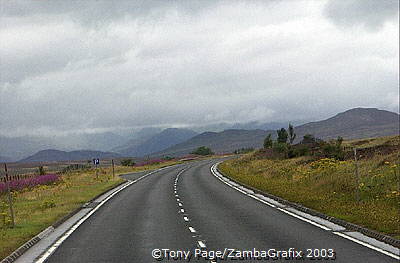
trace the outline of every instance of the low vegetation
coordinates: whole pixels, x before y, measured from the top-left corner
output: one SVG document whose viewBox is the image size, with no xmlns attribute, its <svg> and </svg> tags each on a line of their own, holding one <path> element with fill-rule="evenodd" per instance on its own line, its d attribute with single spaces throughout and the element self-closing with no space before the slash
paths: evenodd
<svg viewBox="0 0 400 263">
<path fill-rule="evenodd" d="M 220 169 L 226 175 L 245 184 L 294 202 L 299 203 L 329 215 L 349 221 L 387 234 L 397 238 L 400 238 L 400 224 L 399 212 L 400 197 L 399 162 L 400 150 L 400 136 L 362 140 L 346 141 L 342 142 L 340 138 L 332 142 L 318 142 L 312 137 L 307 137 L 312 141 L 307 148 L 305 143 L 296 146 L 276 142 L 268 143 L 269 148 L 248 154 L 238 159 L 226 161 L 220 165 Z M 355 173 L 355 163 L 352 150 L 356 146 L 358 150 L 358 164 L 359 181 Z M 288 157 L 289 149 L 300 149 L 302 145 L 304 153 Z M 273 145 L 281 145 L 274 150 Z"/>
<path fill-rule="evenodd" d="M 68 170 L 64 173 L 59 175 L 49 175 L 49 178 L 44 178 L 35 181 L 43 182 L 43 184 L 25 184 L 21 187 L 13 188 L 12 194 L 15 216 L 15 227 L 11 228 L 11 218 L 7 200 L 7 196 L 4 192 L 0 194 L 0 259 L 5 257 L 25 242 L 53 223 L 96 196 L 101 193 L 115 186 L 124 180 L 118 176 L 112 177 L 112 172 L 111 167 L 107 168 L 98 168 L 98 178 L 94 169 L 86 169 L 75 171 Z M 115 171 L 116 175 L 126 173 L 158 168 L 177 163 L 176 161 L 170 161 L 146 166 L 134 167 L 115 166 Z"/>
<path fill-rule="evenodd" d="M 192 152 L 190 153 L 192 154 L 201 155 L 203 156 L 212 155 L 214 154 L 210 148 L 204 146 L 200 146 L 202 147 L 199 147 L 195 150 Z"/>
</svg>

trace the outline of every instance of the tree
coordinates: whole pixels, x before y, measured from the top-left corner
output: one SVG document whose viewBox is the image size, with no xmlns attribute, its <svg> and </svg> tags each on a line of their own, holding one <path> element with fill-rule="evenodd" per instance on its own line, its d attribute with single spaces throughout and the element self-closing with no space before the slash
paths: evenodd
<svg viewBox="0 0 400 263">
<path fill-rule="evenodd" d="M 124 166 L 134 166 L 135 164 L 135 162 L 131 159 L 123 159 L 125 160 L 121 160 L 121 165 Z"/>
<path fill-rule="evenodd" d="M 339 136 L 338 136 L 336 141 L 336 145 L 340 148 L 342 144 L 343 140 L 343 137 Z"/>
<path fill-rule="evenodd" d="M 304 144 L 315 143 L 316 141 L 315 137 L 314 136 L 310 134 L 307 134 L 303 136 L 303 139 L 301 143 Z"/>
<path fill-rule="evenodd" d="M 263 143 L 264 149 L 272 148 L 273 142 L 271 138 L 271 134 L 267 134 L 269 135 L 264 139 L 264 145 Z"/>
<path fill-rule="evenodd" d="M 293 124 L 292 126 L 289 122 L 289 126 L 288 130 L 289 134 L 289 138 L 290 144 L 292 144 L 296 137 L 296 133 L 295 135 Z"/>
<path fill-rule="evenodd" d="M 196 151 L 191 152 L 192 154 L 203 155 L 212 155 L 213 153 L 210 148 L 203 146 L 199 147 L 195 150 Z"/>
<path fill-rule="evenodd" d="M 286 130 L 287 129 L 282 128 L 279 130 L 277 130 L 278 137 L 277 140 L 278 143 L 287 143 L 288 138 L 288 134 Z"/>
<path fill-rule="evenodd" d="M 46 173 L 46 172 L 43 166 L 39 166 L 37 172 L 39 175 L 45 175 Z"/>
</svg>

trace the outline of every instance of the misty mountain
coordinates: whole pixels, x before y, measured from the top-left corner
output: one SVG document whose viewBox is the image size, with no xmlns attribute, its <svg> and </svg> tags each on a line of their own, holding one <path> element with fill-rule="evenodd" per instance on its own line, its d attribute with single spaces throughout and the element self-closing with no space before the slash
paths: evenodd
<svg viewBox="0 0 400 263">
<path fill-rule="evenodd" d="M 211 124 L 204 126 L 195 127 L 191 128 L 193 130 L 199 133 L 210 131 L 208 132 L 220 132 L 226 130 L 234 129 L 253 130 L 259 129 L 262 130 L 274 130 L 288 125 L 288 122 L 270 122 L 254 121 L 250 121 L 252 122 L 236 123 L 228 123 L 224 122 L 213 124 Z M 294 125 L 299 125 L 305 123 L 305 121 L 292 121 L 290 122 Z"/>
<path fill-rule="evenodd" d="M 308 133 L 322 139 L 331 139 L 340 136 L 346 139 L 366 138 L 399 134 L 399 114 L 387 111 L 370 108 L 355 108 L 339 114 L 331 118 L 325 120 L 309 123 L 295 127 L 295 131 L 297 135 L 297 141 L 300 141 L 304 135 Z M 276 130 L 271 130 L 267 131 L 261 130 L 227 130 L 222 132 L 206 132 L 196 136 L 182 143 L 173 146 L 154 154 L 154 156 L 167 156 L 165 155 L 178 156 L 188 154 L 198 147 L 203 146 L 210 147 L 215 153 L 229 153 L 236 149 L 249 147 L 262 148 L 264 138 L 270 133 L 276 138 Z M 287 128 L 287 125 L 282 126 Z"/>
<path fill-rule="evenodd" d="M 3 136 L 0 136 L 0 155 L 9 157 L 11 160 L 15 161 L 25 157 L 34 153 L 40 150 L 51 148 L 56 148 L 57 146 L 55 145 L 48 139 L 37 137 L 32 137 L 28 136 L 24 137 L 16 137 L 12 138 Z"/>
<path fill-rule="evenodd" d="M 128 145 L 120 150 L 118 152 L 126 156 L 135 156 L 139 157 L 148 155 L 165 149 L 176 144 L 183 142 L 197 135 L 197 133 L 191 130 L 187 129 L 172 128 L 168 128 L 157 134 L 145 140 L 135 141 L 130 145 Z"/>
<path fill-rule="evenodd" d="M 109 132 L 104 133 L 82 134 L 74 134 L 58 136 L 51 136 L 47 137 L 43 136 L 35 136 L 37 137 L 29 136 L 12 138 L 8 137 L 0 136 L 0 155 L 7 156 L 13 160 L 18 160 L 42 150 L 49 149 L 55 149 L 67 151 L 70 151 L 78 149 L 89 149 L 101 151 L 109 151 L 116 146 L 127 142 L 128 138 Z"/>
<path fill-rule="evenodd" d="M 129 153 L 133 148 L 138 147 L 154 136 L 160 133 L 162 130 L 161 128 L 147 127 L 135 132 L 131 135 L 129 140 L 123 144 L 119 144 L 115 147 L 111 149 L 112 152 L 125 153 Z"/>
<path fill-rule="evenodd" d="M 19 161 L 26 163 L 33 162 L 42 162 L 65 161 L 89 160 L 94 158 L 107 159 L 114 158 L 118 158 L 122 157 L 119 154 L 110 152 L 106 152 L 86 150 L 71 151 L 69 152 L 51 149 L 47 150 L 43 150 L 38 152 L 33 155 L 23 159 Z"/>
</svg>

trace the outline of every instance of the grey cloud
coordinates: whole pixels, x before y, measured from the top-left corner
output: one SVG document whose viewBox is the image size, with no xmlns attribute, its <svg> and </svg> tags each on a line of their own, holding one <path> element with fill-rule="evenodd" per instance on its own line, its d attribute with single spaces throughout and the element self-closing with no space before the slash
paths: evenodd
<svg viewBox="0 0 400 263">
<path fill-rule="evenodd" d="M 46 8 L 31 6 L 33 2 L 18 2 L 16 11 L 7 11 L 4 17 L 8 25 L 0 29 L 1 36 L 0 55 L 2 61 L 0 89 L 0 134 L 21 134 L 28 133 L 107 130 L 149 126 L 196 126 L 218 122 L 277 121 L 320 119 L 350 108 L 359 106 L 376 107 L 398 111 L 398 24 L 393 23 L 372 35 L 363 31 L 350 32 L 332 27 L 322 15 L 323 4 L 316 1 L 279 1 L 275 2 L 221 1 L 202 5 L 199 12 L 196 4 L 178 1 L 171 4 L 148 3 L 150 12 L 138 12 L 138 16 L 125 16 L 127 5 L 135 5 L 127 1 L 116 7 L 108 7 L 109 1 L 79 1 L 80 8 L 72 8 L 63 2 L 59 5 L 43 2 Z M 94 22 L 99 21 L 103 26 L 96 26 L 84 20 L 85 15 Z M 106 9 L 110 8 L 109 18 L 101 18 Z"/>
<path fill-rule="evenodd" d="M 399 8 L 399 0 L 384 0 L 380 1 L 374 0 L 330 0 L 327 4 L 324 11 L 327 17 L 336 24 L 340 26 L 345 26 L 345 27 L 357 25 L 361 25 L 372 31 L 379 30 L 387 20 L 391 20 L 397 16 Z"/>
</svg>

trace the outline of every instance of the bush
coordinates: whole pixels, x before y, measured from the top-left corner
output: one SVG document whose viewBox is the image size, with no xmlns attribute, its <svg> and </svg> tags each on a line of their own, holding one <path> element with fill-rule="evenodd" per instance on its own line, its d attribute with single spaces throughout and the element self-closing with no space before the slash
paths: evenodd
<svg viewBox="0 0 400 263">
<path fill-rule="evenodd" d="M 194 151 L 190 153 L 192 154 L 203 155 L 205 156 L 206 155 L 212 155 L 213 153 L 210 148 L 203 146 L 199 147 Z"/>
<path fill-rule="evenodd" d="M 316 142 L 316 140 L 314 136 L 310 134 L 307 134 L 303 136 L 303 140 L 300 142 L 303 144 L 312 144 Z"/>
<path fill-rule="evenodd" d="M 273 151 L 277 153 L 283 154 L 285 158 L 287 156 L 288 152 L 288 147 L 287 143 L 285 143 L 275 142 L 273 145 Z"/>
<path fill-rule="evenodd" d="M 345 158 L 345 153 L 341 145 L 342 145 L 343 139 L 342 137 L 338 137 L 336 141 L 332 141 L 325 143 L 322 144 L 322 152 L 325 158 L 333 158 L 339 160 L 344 160 Z"/>
<path fill-rule="evenodd" d="M 248 153 L 254 151 L 254 148 L 250 148 L 252 147 L 248 148 L 244 148 L 238 149 L 234 151 L 234 154 L 241 154 Z"/>
<path fill-rule="evenodd" d="M 46 173 L 46 172 L 43 166 L 39 166 L 37 172 L 38 175 L 45 175 Z"/>
<path fill-rule="evenodd" d="M 267 134 L 269 135 L 264 139 L 264 144 L 263 142 L 264 149 L 272 148 L 273 144 L 273 142 L 271 138 L 271 134 Z"/>
<path fill-rule="evenodd" d="M 135 164 L 135 162 L 131 159 L 123 159 L 125 160 L 121 160 L 121 165 L 124 166 L 134 166 Z"/>
</svg>

